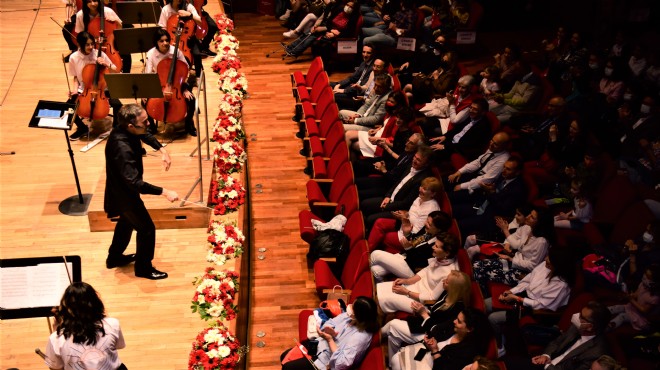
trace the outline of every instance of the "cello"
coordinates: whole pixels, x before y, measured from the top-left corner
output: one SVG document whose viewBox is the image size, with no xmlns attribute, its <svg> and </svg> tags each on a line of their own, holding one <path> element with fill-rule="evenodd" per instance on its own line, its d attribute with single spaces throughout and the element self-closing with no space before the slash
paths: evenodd
<svg viewBox="0 0 660 370">
<path fill-rule="evenodd" d="M 202 16 L 202 8 L 206 0 L 193 0 L 193 5 L 197 11 L 197 12 L 201 17 L 201 24 L 196 24 L 196 28 L 195 35 L 197 39 L 201 41 L 205 38 L 207 34 L 209 29 L 207 20 L 205 16 Z"/>
<path fill-rule="evenodd" d="M 115 23 L 105 20 L 104 1 L 98 1 L 98 9 L 99 17 L 91 20 L 86 30 L 95 37 L 99 38 L 99 50 L 103 50 L 117 68 L 118 70 L 122 70 L 122 66 L 123 64 L 121 56 L 114 46 L 114 31 L 117 27 Z"/>
<path fill-rule="evenodd" d="M 95 120 L 103 119 L 108 116 L 110 109 L 109 99 L 105 94 L 106 84 L 104 76 L 106 72 L 106 68 L 97 61 L 103 55 L 99 47 L 96 57 L 97 62 L 93 64 L 89 64 L 84 67 L 82 73 L 83 83 L 85 87 L 83 91 L 78 98 L 79 107 L 77 112 L 79 116 Z"/>
<path fill-rule="evenodd" d="M 193 62 L 192 53 L 187 41 L 195 34 L 196 28 L 196 24 L 192 17 L 185 17 L 189 19 L 184 19 L 177 14 L 171 15 L 167 21 L 166 29 L 169 33 L 172 40 L 178 45 L 178 49 L 182 52 L 189 62 Z M 173 0 L 171 4 L 172 9 L 178 10 L 179 6 L 179 0 Z M 176 36 L 179 28 L 181 29 L 181 37 Z M 181 0 L 183 3 L 185 9 L 186 0 Z"/>
<path fill-rule="evenodd" d="M 164 123 L 171 122 L 180 122 L 186 118 L 187 110 L 187 104 L 182 89 L 182 85 L 188 76 L 188 66 L 182 61 L 178 59 L 178 47 L 182 32 L 183 22 L 181 22 L 175 31 L 176 39 L 174 46 L 173 58 L 162 59 L 157 66 L 157 71 L 161 83 L 163 94 L 163 98 L 151 98 L 147 100 L 146 106 L 146 110 L 150 117 L 156 120 Z"/>
</svg>

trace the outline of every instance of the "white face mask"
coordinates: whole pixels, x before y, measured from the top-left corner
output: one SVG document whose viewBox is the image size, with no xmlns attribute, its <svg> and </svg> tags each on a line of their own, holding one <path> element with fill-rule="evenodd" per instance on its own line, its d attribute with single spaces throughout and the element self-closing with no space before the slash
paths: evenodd
<svg viewBox="0 0 660 370">
<path fill-rule="evenodd" d="M 646 243 L 652 243 L 654 239 L 654 238 L 652 234 L 648 232 L 644 232 L 643 237 L 643 241 Z"/>
<path fill-rule="evenodd" d="M 649 114 L 651 109 L 650 110 L 650 106 L 646 104 L 642 104 L 640 107 L 640 113 L 645 114 Z"/>
<path fill-rule="evenodd" d="M 344 7 L 344 12 L 347 14 L 351 14 L 353 10 L 351 7 L 347 6 Z"/>
<path fill-rule="evenodd" d="M 589 69 L 590 67 L 593 71 L 594 70 L 598 69 L 599 66 L 598 63 L 589 63 Z"/>
<path fill-rule="evenodd" d="M 580 314 L 578 313 L 574 313 L 571 318 L 571 322 L 578 330 L 581 328 L 582 324 L 580 320 Z"/>
<path fill-rule="evenodd" d="M 632 94 L 628 93 L 624 94 L 623 97 L 624 101 L 631 101 L 633 96 Z"/>
<path fill-rule="evenodd" d="M 611 76 L 613 72 L 613 68 L 605 68 L 604 70 L 604 74 L 607 76 Z"/>
</svg>

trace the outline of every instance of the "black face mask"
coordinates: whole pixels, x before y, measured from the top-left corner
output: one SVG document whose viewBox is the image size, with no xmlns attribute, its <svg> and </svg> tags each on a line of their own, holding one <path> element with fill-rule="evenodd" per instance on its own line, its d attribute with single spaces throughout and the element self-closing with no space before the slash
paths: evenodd
<svg viewBox="0 0 660 370">
<path fill-rule="evenodd" d="M 385 108 L 386 112 L 388 115 L 392 115 L 396 110 L 396 106 L 394 105 L 386 104 Z"/>
</svg>

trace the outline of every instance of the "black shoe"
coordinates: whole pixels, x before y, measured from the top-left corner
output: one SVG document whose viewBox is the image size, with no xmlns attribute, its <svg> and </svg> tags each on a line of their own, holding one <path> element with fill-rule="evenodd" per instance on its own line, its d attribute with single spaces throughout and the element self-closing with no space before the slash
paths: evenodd
<svg viewBox="0 0 660 370">
<path fill-rule="evenodd" d="M 137 270 L 135 271 L 135 275 L 136 277 L 140 277 L 152 280 L 157 280 L 166 279 L 168 276 L 168 274 L 164 272 L 158 270 L 152 267 L 150 270 L 145 272 Z"/>
<path fill-rule="evenodd" d="M 301 131 L 300 131 L 296 133 L 295 136 L 300 139 L 304 139 L 305 137 L 305 132 Z"/>
<path fill-rule="evenodd" d="M 118 257 L 112 257 L 111 259 L 110 255 L 106 260 L 106 267 L 109 269 L 116 268 L 116 267 L 128 265 L 136 260 L 136 255 L 134 254 L 129 254 L 127 255 L 122 255 Z"/>
<path fill-rule="evenodd" d="M 141 148 L 141 154 L 143 157 L 147 155 L 146 149 L 145 148 Z"/>
<path fill-rule="evenodd" d="M 186 126 L 186 132 L 191 136 L 196 137 L 197 135 L 197 131 L 194 125 L 190 125 Z"/>
<path fill-rule="evenodd" d="M 303 171 L 306 175 L 312 176 L 313 175 L 313 171 L 311 167 L 305 167 Z"/>
<path fill-rule="evenodd" d="M 78 128 L 74 133 L 69 136 L 69 139 L 72 141 L 76 141 L 83 137 L 88 135 L 89 134 L 89 130 L 85 125 L 85 129 Z"/>
<path fill-rule="evenodd" d="M 209 49 L 205 49 L 200 51 L 201 54 L 204 55 L 208 56 L 213 57 L 217 56 L 217 53 L 213 52 Z"/>
</svg>

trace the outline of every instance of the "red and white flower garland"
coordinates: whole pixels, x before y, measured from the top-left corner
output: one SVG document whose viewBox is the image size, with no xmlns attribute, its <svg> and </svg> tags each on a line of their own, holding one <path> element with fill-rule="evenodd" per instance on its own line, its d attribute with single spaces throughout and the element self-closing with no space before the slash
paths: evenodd
<svg viewBox="0 0 660 370">
<path fill-rule="evenodd" d="M 234 299 L 238 289 L 238 274 L 233 271 L 219 271 L 212 267 L 208 267 L 204 275 L 196 278 L 193 282 L 196 287 L 191 306 L 192 312 L 198 312 L 201 318 L 205 320 L 216 319 L 214 320 L 222 319 L 231 320 L 236 317 L 237 308 L 234 304 Z"/>
</svg>

